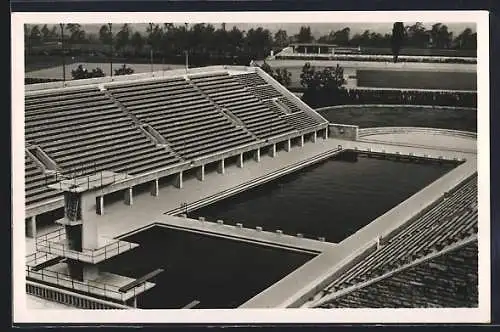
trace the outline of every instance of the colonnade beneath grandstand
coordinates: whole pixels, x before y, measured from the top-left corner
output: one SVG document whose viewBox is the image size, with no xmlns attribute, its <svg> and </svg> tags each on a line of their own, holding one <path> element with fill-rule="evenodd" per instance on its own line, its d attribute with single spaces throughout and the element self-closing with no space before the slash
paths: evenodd
<svg viewBox="0 0 500 332">
<path fill-rule="evenodd" d="M 26 236 L 29 238 L 35 238 L 37 233 L 36 220 L 36 216 L 32 216 L 26 219 Z"/>
<path fill-rule="evenodd" d="M 293 147 L 303 147 L 306 142 L 316 143 L 319 134 L 323 139 L 328 139 L 328 129 L 324 128 L 313 132 L 303 134 L 299 136 L 293 137 L 248 151 L 239 153 L 231 156 L 225 156 L 208 164 L 202 164 L 191 169 L 186 170 L 182 170 L 176 173 L 154 179 L 144 183 L 146 191 L 149 191 L 151 196 L 156 197 L 160 195 L 160 189 L 163 183 L 167 183 L 179 189 L 183 189 L 184 173 L 191 171 L 187 176 L 192 174 L 200 181 L 204 181 L 207 172 L 213 172 L 219 174 L 226 174 L 226 167 L 234 165 L 238 168 L 243 168 L 246 162 L 251 161 L 259 163 L 264 155 L 273 159 L 277 156 L 279 151 L 290 152 Z M 140 188 L 141 184 L 138 183 L 122 190 L 121 198 L 119 190 L 116 194 L 110 193 L 103 195 L 97 195 L 95 198 L 95 213 L 98 215 L 104 215 L 105 196 L 108 199 L 109 194 L 111 201 L 123 200 L 124 205 L 132 206 L 134 203 L 134 187 L 136 192 L 141 192 Z M 37 214 L 26 218 L 25 231 L 26 237 L 31 238 L 36 238 L 37 234 Z"/>
</svg>

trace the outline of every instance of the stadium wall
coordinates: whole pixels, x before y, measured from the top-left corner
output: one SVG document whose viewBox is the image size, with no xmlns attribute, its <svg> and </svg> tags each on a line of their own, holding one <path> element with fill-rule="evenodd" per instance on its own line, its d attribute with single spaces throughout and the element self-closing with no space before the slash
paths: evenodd
<svg viewBox="0 0 500 332">
<path fill-rule="evenodd" d="M 410 109 L 418 108 L 426 109 L 449 110 L 454 110 L 473 111 L 477 111 L 477 108 L 473 107 L 450 106 L 428 105 L 421 105 L 399 104 L 348 104 L 346 105 L 336 105 L 317 108 L 314 110 L 317 112 L 327 111 L 331 110 L 347 108 L 389 108 L 387 107 L 394 108 L 412 108 Z"/>
<path fill-rule="evenodd" d="M 337 138 L 349 140 L 357 140 L 359 136 L 359 128 L 360 127 L 351 125 L 335 124 L 330 123 L 328 128 L 329 132 L 329 137 L 332 138 Z"/>
</svg>

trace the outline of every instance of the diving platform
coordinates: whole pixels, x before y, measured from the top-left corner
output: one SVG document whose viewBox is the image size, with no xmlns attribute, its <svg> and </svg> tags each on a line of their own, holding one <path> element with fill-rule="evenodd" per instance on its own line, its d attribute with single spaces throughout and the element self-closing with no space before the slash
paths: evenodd
<svg viewBox="0 0 500 332">
<path fill-rule="evenodd" d="M 69 274 L 69 270 L 67 264 L 60 263 L 44 269 L 37 270 L 37 271 L 27 269 L 27 279 L 45 283 L 88 295 L 103 298 L 117 302 L 124 303 L 153 288 L 157 284 L 141 279 L 141 280 L 107 272 L 99 272 L 94 279 L 81 281 L 72 278 Z M 126 291 L 122 291 L 124 286 L 133 285 L 132 287 L 128 287 Z"/>
<path fill-rule="evenodd" d="M 32 271 L 38 271 L 57 264 L 64 260 L 65 258 L 60 256 L 47 253 L 43 252 L 36 252 L 26 257 L 26 266 Z"/>
<path fill-rule="evenodd" d="M 151 272 L 139 278 L 134 280 L 127 284 L 119 288 L 119 291 L 125 293 L 134 288 L 142 284 L 158 275 L 164 271 L 163 269 L 158 269 L 156 270 Z"/>
<path fill-rule="evenodd" d="M 128 178 L 127 174 L 122 173 L 118 173 L 109 171 L 103 171 L 86 176 L 62 179 L 62 180 L 54 184 L 48 185 L 49 188 L 65 192 L 80 193 L 93 190 L 96 190 L 108 185 L 110 185 L 116 182 L 124 180 Z"/>
<path fill-rule="evenodd" d="M 82 248 L 82 251 L 73 249 L 67 236 L 65 228 L 61 228 L 38 238 L 37 237 L 35 246 L 37 252 L 41 252 L 74 260 L 91 264 L 97 264 L 123 253 L 131 250 L 139 246 L 138 244 L 120 240 L 108 239 L 99 237 L 97 247 L 96 249 L 92 249 Z"/>
</svg>

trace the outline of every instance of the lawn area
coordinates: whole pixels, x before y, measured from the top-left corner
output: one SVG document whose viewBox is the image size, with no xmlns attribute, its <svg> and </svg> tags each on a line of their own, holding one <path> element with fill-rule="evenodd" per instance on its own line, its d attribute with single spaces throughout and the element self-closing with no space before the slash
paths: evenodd
<svg viewBox="0 0 500 332">
<path fill-rule="evenodd" d="M 476 73 L 460 72 L 413 71 L 400 71 L 378 70 L 357 70 L 357 82 L 359 87 L 397 88 L 418 89 L 431 89 L 454 90 L 465 90 L 472 91 L 477 90 L 477 77 Z"/>
</svg>

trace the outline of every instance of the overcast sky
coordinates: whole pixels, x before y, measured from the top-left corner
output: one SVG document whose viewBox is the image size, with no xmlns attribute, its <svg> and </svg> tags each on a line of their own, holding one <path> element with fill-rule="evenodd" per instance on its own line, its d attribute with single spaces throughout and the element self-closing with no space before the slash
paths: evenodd
<svg viewBox="0 0 500 332">
<path fill-rule="evenodd" d="M 302 23 L 304 24 L 288 23 L 281 24 L 271 23 L 256 24 L 254 23 L 232 23 L 226 25 L 226 29 L 231 29 L 233 25 L 237 26 L 240 30 L 247 30 L 261 26 L 268 29 L 273 33 L 280 29 L 286 30 L 289 35 L 296 34 L 299 30 L 301 25 L 310 26 L 313 34 L 316 37 L 327 34 L 332 30 L 336 31 L 348 26 L 351 30 L 351 35 L 368 30 L 383 34 L 391 32 L 392 28 L 393 22 L 387 23 Z M 455 36 L 461 32 L 467 27 L 471 28 L 474 33 L 476 30 L 475 24 L 453 23 L 446 23 L 449 29 Z M 83 24 L 84 29 L 89 33 L 97 33 L 101 25 L 97 24 Z M 132 29 L 144 32 L 149 24 L 145 23 L 143 24 L 131 24 Z M 425 23 L 423 24 L 429 29 L 435 22 Z M 220 28 L 220 23 L 212 23 L 216 28 Z M 404 22 L 405 25 L 411 25 L 416 22 Z M 115 23 L 114 26 L 119 25 Z"/>
</svg>

